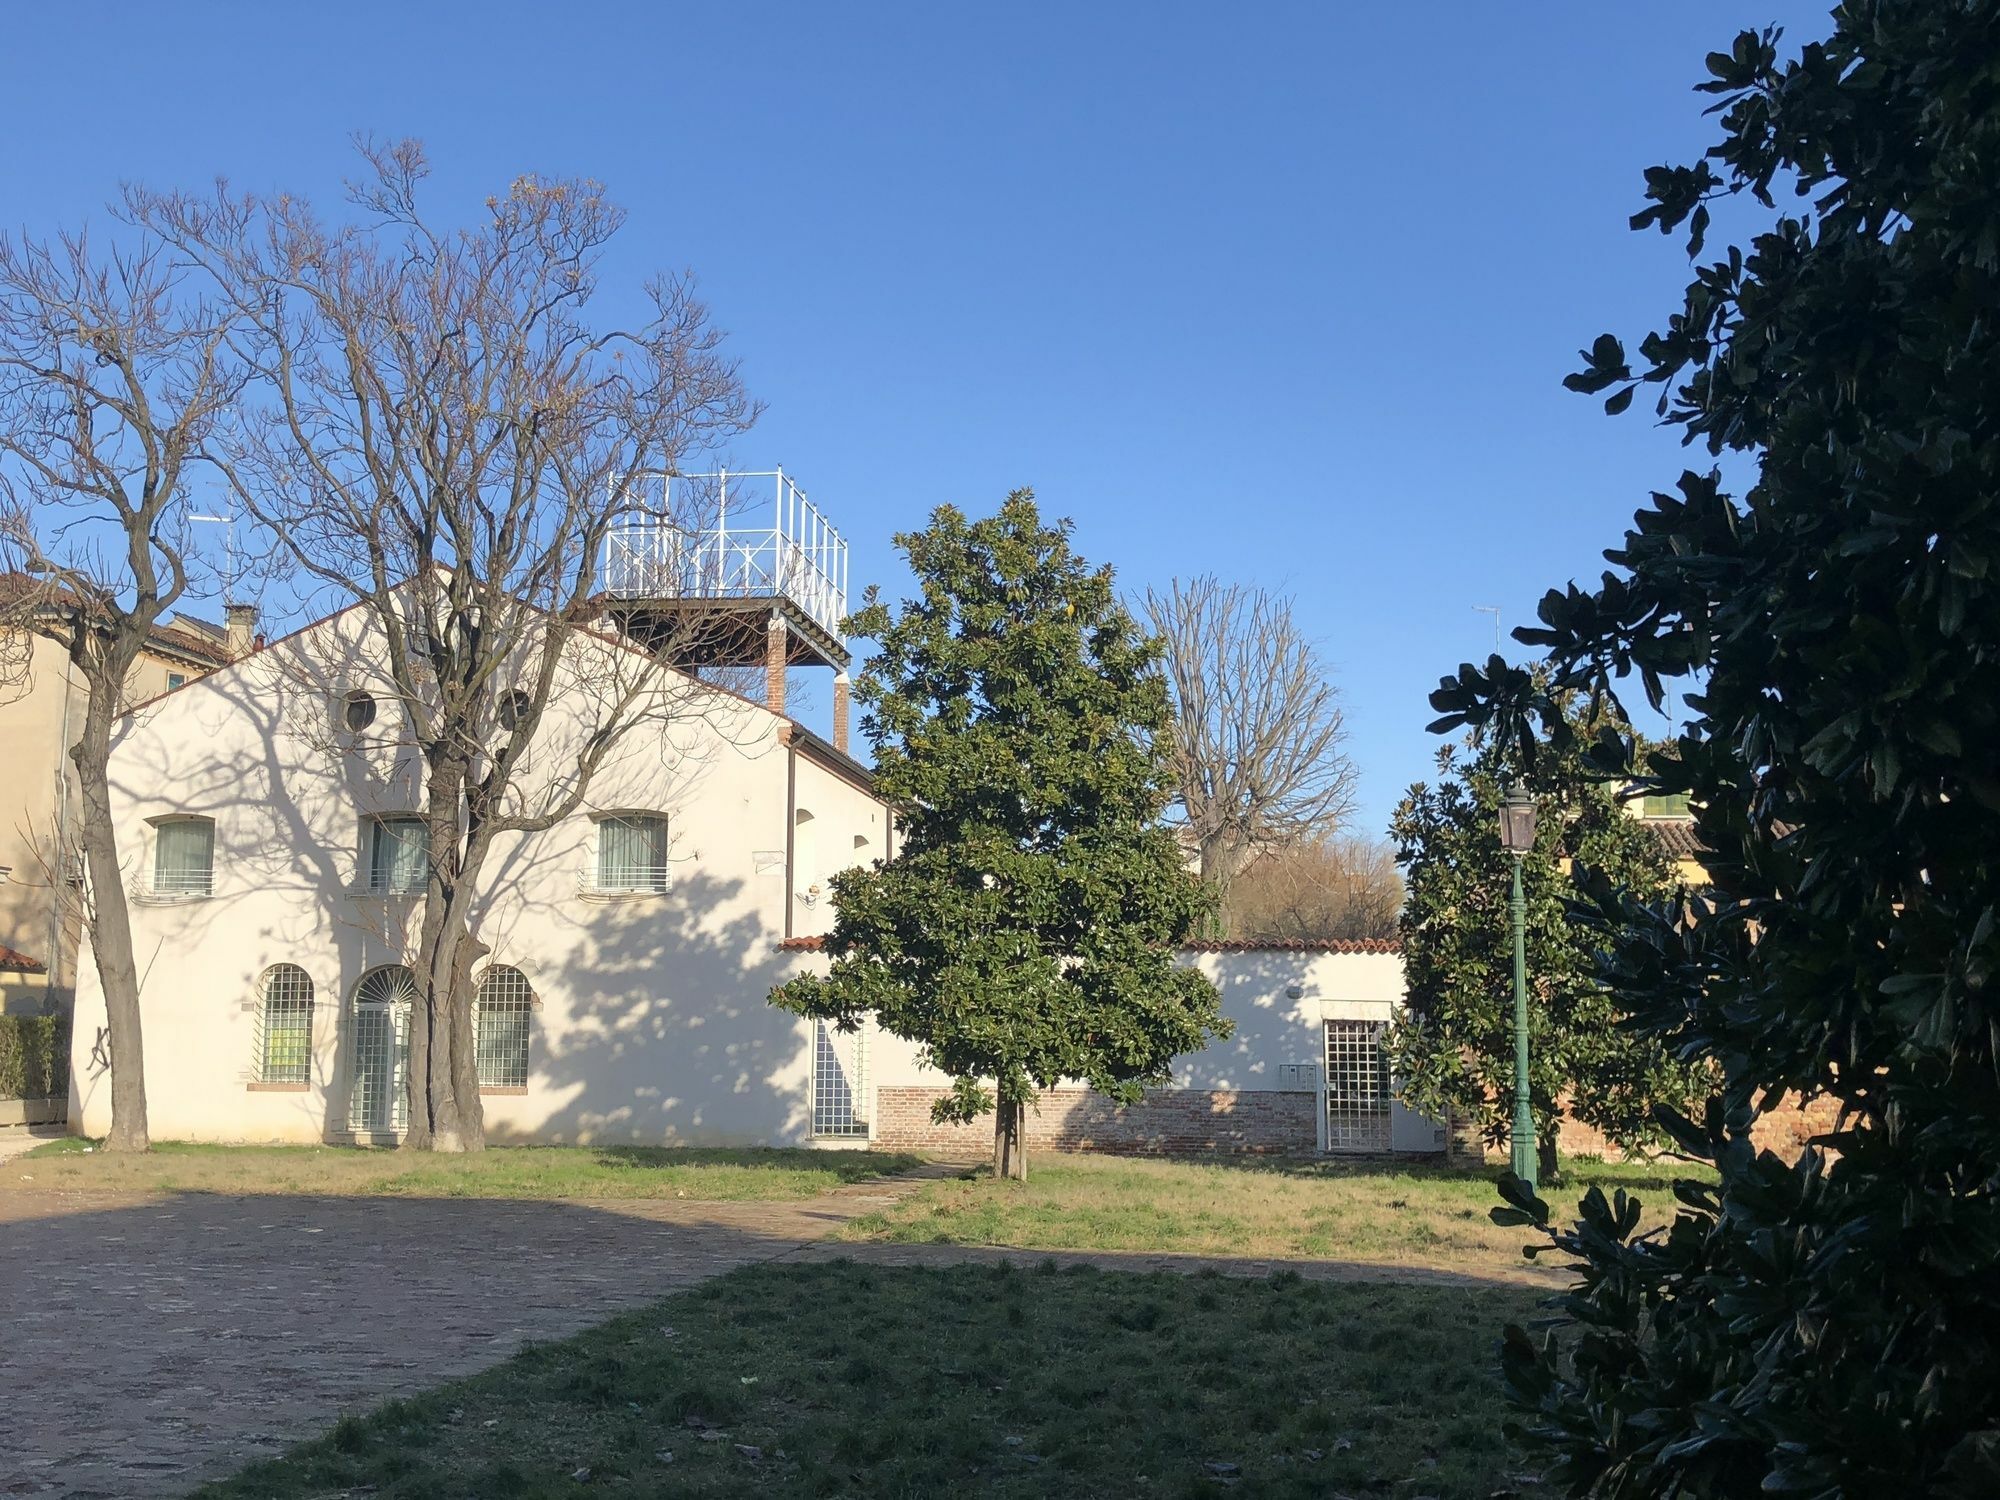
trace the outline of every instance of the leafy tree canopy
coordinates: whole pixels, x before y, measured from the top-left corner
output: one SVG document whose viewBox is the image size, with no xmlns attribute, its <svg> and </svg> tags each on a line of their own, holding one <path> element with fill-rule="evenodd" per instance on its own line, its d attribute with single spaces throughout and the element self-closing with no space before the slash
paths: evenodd
<svg viewBox="0 0 2000 1500">
<path fill-rule="evenodd" d="M 1600 585 L 1550 593 L 1522 640 L 1549 650 L 1554 688 L 1610 694 L 1633 675 L 1655 700 L 1669 678 L 1694 678 L 1693 716 L 1657 779 L 1663 790 L 1692 792 L 1717 889 L 1715 910 L 1684 928 L 1626 904 L 1607 972 L 1644 1031 L 1683 1055 L 1716 1060 L 1724 1087 L 1699 1122 L 1674 1122 L 1684 1147 L 1715 1162 L 1720 1183 L 1679 1185 L 1680 1213 L 1665 1238 L 1634 1241 L 1631 1205 L 1586 1198 L 1581 1225 L 1554 1236 L 1582 1273 L 1563 1307 L 1590 1330 L 1569 1352 L 1510 1333 L 1506 1369 L 1532 1440 L 1554 1449 L 1571 1490 L 1602 1495 L 2000 1495 L 2000 1026 L 2000 775 L 2000 171 L 2000 4 L 1992 0 L 1858 0 L 1835 11 L 1832 36 L 1782 61 L 1776 33 L 1746 33 L 1708 60 L 1722 136 L 1699 163 L 1651 170 L 1637 227 L 1682 233 L 1698 258 L 1714 197 L 1744 195 L 1770 213 L 1760 233 L 1697 266 L 1680 309 L 1630 357 L 1617 337 L 1597 339 L 1571 384 L 1620 409 L 1644 386 L 1690 443 L 1752 455 L 1756 480 L 1740 498 L 1693 471 L 1641 511 Z M 1433 696 L 1445 730 L 1473 722 L 1528 746 L 1574 742 L 1542 683 L 1498 664 L 1462 670 Z M 1845 1124 L 1794 1166 L 1752 1148 L 1751 1119 L 1793 1089 L 1836 1099 Z M 1631 747 L 1606 742 L 1591 753 L 1615 773 Z"/>
<path fill-rule="evenodd" d="M 968 1121 L 996 1105 L 996 1168 L 1024 1174 L 1020 1116 L 1037 1091 L 1071 1078 L 1130 1103 L 1145 1084 L 1167 1082 L 1172 1059 L 1227 1031 L 1212 984 L 1175 961 L 1175 950 L 1206 912 L 1206 897 L 1161 818 L 1170 793 L 1162 743 L 1169 707 L 1155 647 L 1117 600 L 1110 568 L 1092 568 L 1071 551 L 1067 523 L 1044 524 L 1030 492 L 1015 492 L 996 516 L 973 523 L 951 506 L 936 510 L 926 531 L 898 536 L 921 591 L 893 614 L 872 587 L 847 628 L 880 643 L 855 687 L 875 761 L 876 786 L 897 818 L 897 848 L 888 862 L 835 877 L 830 974 L 801 976 L 774 992 L 775 1004 L 849 1027 L 870 1013 L 885 1030 L 918 1043 L 955 1085 L 936 1117 Z"/>
<path fill-rule="evenodd" d="M 1486 1138 L 1498 1142 L 1509 1134 L 1513 1085 L 1513 954 L 1509 905 L 1513 860 L 1498 841 L 1498 807 L 1508 778 L 1519 777 L 1537 798 L 1537 844 L 1524 859 L 1532 1101 L 1544 1172 L 1553 1171 L 1559 1122 L 1566 1112 L 1623 1145 L 1653 1145 L 1663 1140 L 1651 1116 L 1656 1102 L 1685 1106 L 1708 1091 L 1707 1070 L 1677 1062 L 1655 1038 L 1633 1035 L 1597 973 L 1597 956 L 1606 939 L 1599 924 L 1578 920 L 1571 907 L 1588 887 L 1612 885 L 1652 903 L 1675 898 L 1679 884 L 1656 836 L 1623 808 L 1618 787 L 1589 771 L 1574 743 L 1540 757 L 1524 775 L 1501 746 L 1488 740 L 1462 761 L 1454 748 L 1439 752 L 1439 782 L 1414 786 L 1397 808 L 1391 825 L 1408 890 L 1400 927 L 1407 988 L 1406 1009 L 1390 1040 L 1406 1103 L 1440 1118 L 1453 1109 L 1478 1121 Z"/>
</svg>

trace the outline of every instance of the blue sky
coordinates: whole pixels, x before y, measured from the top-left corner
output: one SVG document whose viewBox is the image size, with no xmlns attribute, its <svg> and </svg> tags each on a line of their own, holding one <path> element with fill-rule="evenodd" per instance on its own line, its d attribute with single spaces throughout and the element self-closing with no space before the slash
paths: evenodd
<svg viewBox="0 0 2000 1500">
<path fill-rule="evenodd" d="M 290 189 L 334 204 L 356 129 L 426 142 L 439 210 L 462 215 L 523 171 L 603 178 L 632 215 L 605 271 L 614 290 L 659 267 L 694 270 L 769 414 L 733 451 L 741 466 L 790 468 L 851 539 L 855 580 L 903 584 L 890 538 L 945 501 L 979 512 L 1026 484 L 1133 588 L 1204 570 L 1292 592 L 1343 686 L 1368 831 L 1431 765 L 1425 696 L 1442 671 L 1492 648 L 1491 603 L 1522 624 L 1545 588 L 1592 576 L 1647 489 L 1669 485 L 1688 456 L 1638 411 L 1615 421 L 1559 386 L 1579 347 L 1600 331 L 1645 332 L 1677 298 L 1686 263 L 1670 241 L 1626 230 L 1647 164 L 1690 156 L 1709 140 L 1700 60 L 1745 26 L 1781 22 L 1794 43 L 1825 32 L 1825 3 L 1304 5 L 412 4 L 230 5 L 24 6 L 9 15 L 0 225 L 46 232 L 95 214 L 121 181 Z"/>
</svg>

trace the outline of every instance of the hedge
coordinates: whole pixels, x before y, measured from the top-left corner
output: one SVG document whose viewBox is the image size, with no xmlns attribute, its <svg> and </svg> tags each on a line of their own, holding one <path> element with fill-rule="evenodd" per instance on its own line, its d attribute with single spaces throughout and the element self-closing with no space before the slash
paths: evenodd
<svg viewBox="0 0 2000 1500">
<path fill-rule="evenodd" d="M 68 1093 L 66 1018 L 54 1016 L 0 1016 L 0 1099 L 63 1097 Z"/>
</svg>

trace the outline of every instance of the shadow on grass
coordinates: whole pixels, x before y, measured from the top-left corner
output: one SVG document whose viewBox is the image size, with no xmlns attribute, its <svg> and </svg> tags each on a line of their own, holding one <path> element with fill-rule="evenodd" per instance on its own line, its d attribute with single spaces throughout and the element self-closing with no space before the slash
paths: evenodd
<svg viewBox="0 0 2000 1500">
<path fill-rule="evenodd" d="M 1223 1482 L 1277 1500 L 1414 1488 L 1439 1500 L 1475 1500 L 1497 1492 L 1522 1462 L 1498 1434 L 1504 1414 L 1494 1350 L 1503 1323 L 1532 1315 L 1532 1294 L 1488 1289 L 1312 1283 L 1289 1273 L 1259 1280 L 1014 1266 L 893 1267 L 837 1261 L 747 1268 L 564 1341 L 531 1348 L 486 1373 L 343 1420 L 319 1439 L 198 1492 L 206 1500 L 301 1500 L 362 1491 L 390 1500 L 465 1494 L 563 1498 L 617 1485 L 645 1494 L 828 1496 L 995 1494 L 1019 1500 L 1076 1495 L 1220 1493 Z"/>
<path fill-rule="evenodd" d="M 1336 1159 L 1297 1157 L 1246 1157 L 1238 1159 L 1219 1159 L 1198 1163 L 1232 1171 L 1315 1181 L 1382 1179 L 1471 1184 L 1496 1184 L 1504 1169 L 1498 1163 L 1480 1167 L 1450 1167 L 1437 1163 L 1390 1158 L 1370 1159 Z M 1709 1180 L 1714 1172 L 1704 1163 L 1669 1160 L 1611 1163 L 1586 1158 L 1563 1166 L 1545 1187 L 1559 1192 L 1584 1191 L 1596 1184 L 1608 1192 L 1618 1187 L 1635 1192 L 1671 1192 L 1675 1181 L 1689 1178 Z M 1171 1160 L 1159 1157 L 1133 1158 L 1125 1160 Z"/>
<path fill-rule="evenodd" d="M 924 1164 L 924 1158 L 909 1154 L 855 1150 L 799 1150 L 775 1148 L 692 1148 L 629 1146 L 609 1146 L 598 1148 L 517 1148 L 524 1150 L 587 1149 L 595 1166 L 638 1171 L 722 1166 L 772 1170 L 809 1170 L 829 1172 L 843 1184 L 867 1181 L 906 1172 Z"/>
</svg>

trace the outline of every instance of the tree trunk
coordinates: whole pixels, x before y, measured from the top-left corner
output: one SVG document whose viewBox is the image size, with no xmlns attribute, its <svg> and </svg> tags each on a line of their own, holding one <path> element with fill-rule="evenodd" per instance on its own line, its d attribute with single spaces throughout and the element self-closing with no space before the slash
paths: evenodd
<svg viewBox="0 0 2000 1500">
<path fill-rule="evenodd" d="M 1008 1179 L 1025 1182 L 1027 1178 L 1027 1164 L 1024 1125 L 1025 1105 L 1023 1101 L 1002 1099 L 996 1104 L 993 1173 L 997 1180 Z"/>
<path fill-rule="evenodd" d="M 92 680 L 82 733 L 68 753 L 77 771 L 82 814 L 79 836 L 90 882 L 90 926 L 93 956 L 104 998 L 111 1065 L 111 1128 L 105 1145 L 112 1151 L 144 1152 L 150 1150 L 140 1003 L 128 905 L 109 800 L 108 761 L 111 724 L 118 707 L 118 691 Z M 58 878 L 64 878 L 59 864 L 68 851 L 58 850 Z"/>
<path fill-rule="evenodd" d="M 475 1028 L 473 1022 L 473 970 L 486 949 L 470 932 L 462 906 L 468 878 L 458 821 L 467 772 L 463 763 L 440 757 L 430 764 L 427 789 L 428 865 L 417 957 L 418 1004 L 413 1006 L 408 1084 L 410 1125 L 404 1148 L 455 1153 L 484 1150 L 483 1112 L 478 1095 Z"/>
<path fill-rule="evenodd" d="M 1546 1183 L 1555 1177 L 1558 1171 L 1558 1138 L 1559 1124 L 1552 1124 L 1538 1135 L 1537 1144 L 1538 1170 L 1538 1183 Z"/>
</svg>

